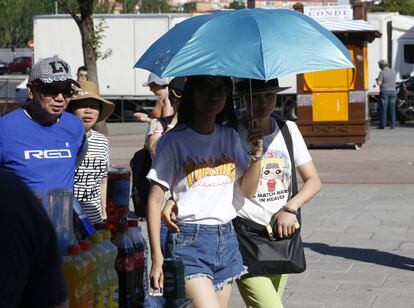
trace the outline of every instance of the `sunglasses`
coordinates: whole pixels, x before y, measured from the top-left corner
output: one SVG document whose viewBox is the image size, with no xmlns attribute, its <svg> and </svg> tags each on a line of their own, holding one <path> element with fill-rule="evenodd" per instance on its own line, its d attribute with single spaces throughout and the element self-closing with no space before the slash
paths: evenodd
<svg viewBox="0 0 414 308">
<path fill-rule="evenodd" d="M 70 87 L 59 88 L 47 85 L 40 85 L 42 86 L 37 86 L 35 87 L 35 91 L 36 91 L 44 96 L 56 98 L 60 93 L 65 98 L 69 98 L 73 96 L 75 92 L 75 90 Z"/>
</svg>

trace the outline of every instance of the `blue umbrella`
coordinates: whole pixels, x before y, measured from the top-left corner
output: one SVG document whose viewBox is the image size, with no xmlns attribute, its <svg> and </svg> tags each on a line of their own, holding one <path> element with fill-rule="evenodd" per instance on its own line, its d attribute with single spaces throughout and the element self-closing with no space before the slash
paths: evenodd
<svg viewBox="0 0 414 308">
<path fill-rule="evenodd" d="M 176 25 L 153 44 L 136 63 L 135 67 L 148 70 L 162 77 L 175 76 L 206 75 L 219 75 L 267 80 L 286 75 L 332 69 L 353 67 L 351 56 L 348 50 L 333 34 L 310 17 L 292 10 L 252 9 L 225 11 L 192 17 Z"/>
</svg>

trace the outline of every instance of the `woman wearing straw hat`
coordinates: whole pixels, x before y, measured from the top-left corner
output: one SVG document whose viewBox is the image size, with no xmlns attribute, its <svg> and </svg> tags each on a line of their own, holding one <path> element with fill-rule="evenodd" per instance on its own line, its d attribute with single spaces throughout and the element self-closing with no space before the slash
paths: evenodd
<svg viewBox="0 0 414 308">
<path fill-rule="evenodd" d="M 106 201 L 107 172 L 109 165 L 109 148 L 107 138 L 103 135 L 92 129 L 93 125 L 97 122 L 105 119 L 114 111 L 114 104 L 100 97 L 98 88 L 93 82 L 87 81 L 80 81 L 81 90 L 78 95 L 72 98 L 68 106 L 68 111 L 80 117 L 83 123 L 88 141 L 88 151 L 84 159 L 75 172 L 74 192 L 86 214 L 92 223 L 102 222 L 106 217 L 105 207 Z"/>
</svg>

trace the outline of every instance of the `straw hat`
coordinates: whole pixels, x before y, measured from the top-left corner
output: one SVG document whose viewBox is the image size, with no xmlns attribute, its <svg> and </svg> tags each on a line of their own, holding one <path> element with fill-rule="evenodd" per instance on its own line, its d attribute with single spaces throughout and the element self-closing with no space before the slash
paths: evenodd
<svg viewBox="0 0 414 308">
<path fill-rule="evenodd" d="M 114 111 L 115 105 L 111 102 L 100 97 L 98 88 L 94 82 L 88 81 L 79 81 L 80 89 L 76 95 L 71 98 L 69 105 L 73 102 L 79 101 L 87 99 L 94 99 L 100 102 L 101 106 L 100 113 L 97 122 L 104 120 Z"/>
</svg>

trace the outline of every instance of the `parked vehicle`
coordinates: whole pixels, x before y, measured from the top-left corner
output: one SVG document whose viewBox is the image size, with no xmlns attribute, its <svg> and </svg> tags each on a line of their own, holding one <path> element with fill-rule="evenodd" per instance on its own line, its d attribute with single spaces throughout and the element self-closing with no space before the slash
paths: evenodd
<svg viewBox="0 0 414 308">
<path fill-rule="evenodd" d="M 403 75 L 402 77 L 407 79 L 402 81 L 398 84 L 397 91 L 397 118 L 400 124 L 404 125 L 406 121 L 414 121 L 414 77 L 410 77 L 409 75 Z"/>
<path fill-rule="evenodd" d="M 7 73 L 7 68 L 8 64 L 4 61 L 1 58 L 0 61 L 0 75 L 2 75 L 6 73 Z"/>
<path fill-rule="evenodd" d="M 9 73 L 13 73 L 17 72 L 25 74 L 28 74 L 30 71 L 32 67 L 32 57 L 18 57 L 10 63 L 8 65 L 8 69 L 7 69 Z"/>
</svg>

